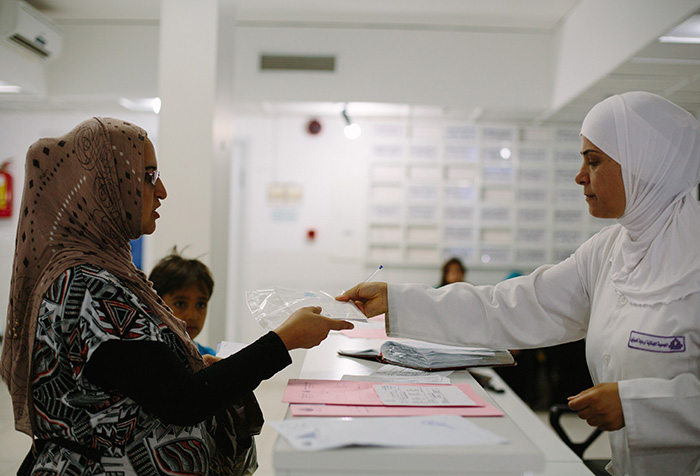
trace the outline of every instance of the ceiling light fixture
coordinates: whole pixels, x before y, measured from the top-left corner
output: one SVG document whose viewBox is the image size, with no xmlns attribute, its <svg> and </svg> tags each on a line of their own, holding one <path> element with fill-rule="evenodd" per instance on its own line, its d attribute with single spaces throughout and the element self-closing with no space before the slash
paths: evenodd
<svg viewBox="0 0 700 476">
<path fill-rule="evenodd" d="M 347 113 L 346 107 L 344 107 L 342 111 L 342 115 L 346 122 L 346 126 L 344 128 L 344 133 L 346 138 L 353 140 L 357 139 L 361 134 L 361 129 L 359 125 L 351 121 Z"/>
<path fill-rule="evenodd" d="M 19 93 L 23 90 L 20 86 L 7 83 L 3 81 L 0 81 L 0 93 Z"/>
<path fill-rule="evenodd" d="M 700 43 L 700 14 L 695 14 L 674 28 L 666 34 L 659 38 L 659 42 L 666 43 L 673 43 L 696 44 Z"/>
<path fill-rule="evenodd" d="M 688 37 L 672 36 L 668 35 L 670 36 L 665 36 L 659 37 L 659 42 L 664 43 L 692 44 L 700 44 L 700 37 Z"/>
<path fill-rule="evenodd" d="M 161 100 L 158 96 L 154 98 L 145 98 L 137 99 L 119 98 L 119 104 L 123 107 L 131 111 L 146 112 L 152 112 L 156 114 L 159 114 L 161 107 Z"/>
<path fill-rule="evenodd" d="M 155 114 L 159 114 L 161 107 L 162 103 L 160 97 L 156 97 L 152 99 L 151 104 L 152 109 Z"/>
</svg>

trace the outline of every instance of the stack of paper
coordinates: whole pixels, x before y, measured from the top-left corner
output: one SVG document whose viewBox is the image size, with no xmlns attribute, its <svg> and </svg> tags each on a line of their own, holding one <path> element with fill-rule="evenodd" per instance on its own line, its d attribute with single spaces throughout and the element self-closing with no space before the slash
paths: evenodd
<svg viewBox="0 0 700 476">
<path fill-rule="evenodd" d="M 366 359 L 416 369 L 430 371 L 466 369 L 477 367 L 487 367 L 510 366 L 515 365 L 515 361 L 511 353 L 507 350 L 448 346 L 412 340 L 403 340 L 399 341 L 391 340 L 383 343 L 379 349 L 349 350 L 338 350 L 339 355 Z"/>
<path fill-rule="evenodd" d="M 346 418 L 337 420 L 316 418 L 290 419 L 270 423 L 297 450 L 306 451 L 323 450 L 352 445 L 394 446 L 454 446 L 500 444 L 508 443 L 508 440 L 480 427 L 465 419 L 455 416 L 436 416 L 432 417 L 384 418 L 355 420 Z"/>
<path fill-rule="evenodd" d="M 341 380 L 313 380 L 293 379 L 289 381 L 282 401 L 291 404 L 290 409 L 293 416 L 355 417 L 364 416 L 417 416 L 440 415 L 476 416 L 502 416 L 503 412 L 484 401 L 468 384 L 421 384 L 399 383 L 389 384 L 365 381 Z"/>
<path fill-rule="evenodd" d="M 383 361 L 413 368 L 426 369 L 437 369 L 464 368 L 484 366 L 512 365 L 515 361 L 508 350 L 500 350 L 477 348 L 456 347 L 415 341 L 407 342 L 387 341 L 382 344 L 380 351 Z"/>
<path fill-rule="evenodd" d="M 508 440 L 480 427 L 461 416 L 503 416 L 502 412 L 489 405 L 467 384 L 384 383 L 349 380 L 313 380 L 293 379 L 289 381 L 282 401 L 290 403 L 292 415 L 316 417 L 344 417 L 340 419 L 326 418 L 288 419 L 282 422 L 270 422 L 293 447 L 299 450 L 319 450 L 351 445 L 418 446 L 436 445 L 440 446 L 463 445 L 502 444 Z M 377 418 L 347 418 L 370 416 Z"/>
</svg>

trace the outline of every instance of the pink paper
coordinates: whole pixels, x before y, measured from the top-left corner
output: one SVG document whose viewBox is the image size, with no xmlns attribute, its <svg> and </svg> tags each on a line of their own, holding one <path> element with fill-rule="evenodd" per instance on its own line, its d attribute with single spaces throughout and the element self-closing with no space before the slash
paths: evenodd
<svg viewBox="0 0 700 476">
<path fill-rule="evenodd" d="M 407 406 L 399 407 L 383 405 L 372 388 L 375 382 L 340 381 L 334 380 L 290 380 L 282 401 L 287 402 L 301 400 L 327 400 L 328 404 L 318 403 L 292 403 L 290 407 L 292 416 L 343 417 L 406 416 L 454 415 L 469 417 L 499 417 L 505 415 L 502 411 L 489 404 L 477 394 L 469 384 L 463 383 L 455 385 L 461 390 L 474 402 L 476 406 L 462 407 L 427 407 Z M 353 404 L 348 402 L 361 400 L 375 403 Z M 406 385 L 437 385 L 435 384 L 402 384 Z"/>
<path fill-rule="evenodd" d="M 292 416 L 331 417 L 358 417 L 393 416 L 397 417 L 408 416 L 457 415 L 467 417 L 500 417 L 505 413 L 488 404 L 477 407 L 398 407 L 374 406 L 307 404 L 290 404 Z"/>
<path fill-rule="evenodd" d="M 379 384 L 375 382 L 342 380 L 324 380 L 290 379 L 282 399 L 283 402 L 292 403 L 315 404 L 354 405 L 384 406 L 381 400 L 375 391 L 373 386 Z M 454 385 L 467 395 L 476 404 L 473 406 L 483 406 L 487 403 L 478 396 L 468 384 L 464 383 Z M 420 386 L 445 386 L 440 384 L 412 383 L 394 385 Z"/>
</svg>

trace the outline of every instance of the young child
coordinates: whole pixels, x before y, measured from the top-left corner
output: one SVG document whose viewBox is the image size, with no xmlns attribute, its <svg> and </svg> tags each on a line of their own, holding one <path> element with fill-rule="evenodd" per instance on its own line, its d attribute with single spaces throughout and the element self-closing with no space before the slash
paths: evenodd
<svg viewBox="0 0 700 476">
<path fill-rule="evenodd" d="M 188 335 L 194 340 L 201 331 L 206 319 L 208 303 L 213 292 L 214 282 L 210 271 L 207 266 L 197 259 L 184 259 L 174 247 L 172 253 L 160 260 L 150 273 L 149 280 L 153 282 L 153 286 L 156 291 L 170 308 L 176 317 L 186 322 Z M 216 355 L 215 350 L 195 342 L 202 355 Z"/>
</svg>

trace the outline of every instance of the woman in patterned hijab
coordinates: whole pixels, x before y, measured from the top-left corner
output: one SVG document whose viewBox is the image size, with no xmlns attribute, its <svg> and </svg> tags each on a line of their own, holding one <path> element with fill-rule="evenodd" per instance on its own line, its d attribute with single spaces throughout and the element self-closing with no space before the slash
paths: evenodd
<svg viewBox="0 0 700 476">
<path fill-rule="evenodd" d="M 39 305 L 48 288 L 66 269 L 79 264 L 92 263 L 107 270 L 126 284 L 180 339 L 194 370 L 200 369 L 204 364 L 186 334 L 182 321 L 175 319 L 152 289 L 144 274 L 133 265 L 129 241 L 142 235 L 142 207 L 145 184 L 144 175 L 144 154 L 147 138 L 146 131 L 132 124 L 109 118 L 93 118 L 82 123 L 63 137 L 41 139 L 32 145 L 27 154 L 25 183 L 18 226 L 7 322 L 1 365 L 2 377 L 7 382 L 13 402 L 17 430 L 31 435 L 30 416 L 30 369 Z"/>
<path fill-rule="evenodd" d="M 352 328 L 352 324 L 319 316 L 320 308 L 303 308 L 292 315 L 284 324 L 237 353 L 207 367 L 185 329 L 185 323 L 175 318 L 131 260 L 130 240 L 155 231 L 156 210 L 167 194 L 159 175 L 153 147 L 142 128 L 111 118 L 94 118 L 83 122 L 65 136 L 38 140 L 27 153 L 25 181 L 17 233 L 6 335 L 0 371 L 13 399 L 16 428 L 35 438 L 35 447 L 19 470 L 25 474 L 101 474 L 114 471 L 126 474 L 250 474 L 257 466 L 252 438 L 260 429 L 263 419 L 251 390 L 291 362 L 288 349 L 316 346 L 333 329 Z"/>
</svg>

